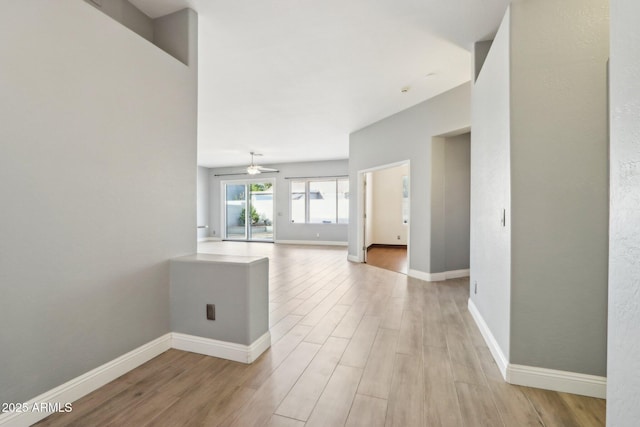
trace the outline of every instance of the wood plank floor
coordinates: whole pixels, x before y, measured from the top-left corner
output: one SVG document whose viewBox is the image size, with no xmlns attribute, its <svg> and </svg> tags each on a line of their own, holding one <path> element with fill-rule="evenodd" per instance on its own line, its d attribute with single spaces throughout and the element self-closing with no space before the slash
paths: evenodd
<svg viewBox="0 0 640 427">
<path fill-rule="evenodd" d="M 367 264 L 381 268 L 405 274 L 408 272 L 407 253 L 407 247 L 404 246 L 375 245 L 368 248 L 367 253 Z"/>
<path fill-rule="evenodd" d="M 368 265 L 348 263 L 344 248 L 304 247 L 253 243 L 202 243 L 200 252 L 265 255 L 270 257 L 270 299 L 272 346 L 252 366 L 176 350 L 170 350 L 74 403 L 72 413 L 53 415 L 37 424 L 43 426 L 440 426 L 582 426 L 605 426 L 605 400 L 510 385 L 504 382 L 467 309 L 468 279 L 429 283 Z"/>
</svg>

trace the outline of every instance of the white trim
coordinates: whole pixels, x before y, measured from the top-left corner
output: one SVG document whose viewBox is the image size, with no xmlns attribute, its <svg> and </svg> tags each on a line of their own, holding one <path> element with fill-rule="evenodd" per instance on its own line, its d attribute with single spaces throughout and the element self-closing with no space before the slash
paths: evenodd
<svg viewBox="0 0 640 427">
<path fill-rule="evenodd" d="M 408 271 L 408 275 L 415 278 L 431 282 L 438 281 L 443 281 L 456 278 L 467 277 L 469 276 L 469 269 L 458 270 L 448 271 L 447 272 L 429 273 L 424 272 L 417 270 L 411 269 Z"/>
<path fill-rule="evenodd" d="M 171 334 L 168 333 L 111 361 L 73 379 L 28 401 L 29 407 L 33 407 L 33 404 L 48 403 L 70 403 L 90 393 L 166 351 L 171 348 Z M 0 427 L 31 425 L 49 416 L 52 412 L 25 412 L 21 413 L 7 413 L 0 415 Z"/>
<path fill-rule="evenodd" d="M 171 346 L 176 349 L 186 351 L 212 356 L 243 363 L 251 363 L 261 355 L 271 344 L 271 336 L 269 330 L 249 346 L 240 344 L 222 341 L 201 337 L 179 333 L 172 333 Z"/>
<path fill-rule="evenodd" d="M 446 280 L 451 279 L 467 277 L 471 276 L 470 275 L 470 269 L 462 269 L 460 270 L 454 270 L 445 272 Z"/>
<path fill-rule="evenodd" d="M 198 243 L 209 242 L 215 242 L 222 241 L 222 239 L 218 237 L 203 237 L 205 238 L 200 238 L 198 239 Z"/>
<path fill-rule="evenodd" d="M 300 245 L 309 245 L 330 246 L 347 246 L 349 242 L 341 241 L 326 241 L 304 240 L 276 240 L 273 242 L 277 244 Z"/>
<path fill-rule="evenodd" d="M 226 217 L 226 198 L 225 185 L 230 184 L 238 184 L 248 185 L 254 183 L 271 183 L 273 191 L 272 194 L 272 211 L 271 218 L 273 218 L 272 223 L 272 233 L 274 237 L 277 235 L 275 215 L 276 213 L 277 181 L 276 177 L 261 178 L 254 175 L 249 175 L 255 178 L 231 179 L 220 179 L 219 183 L 220 187 L 220 223 L 219 228 L 220 232 L 219 241 L 222 241 L 227 234 L 227 230 L 226 226 L 227 222 Z M 272 242 L 272 240 L 246 240 L 248 237 L 249 230 L 245 229 L 247 235 L 245 240 L 236 240 L 243 242 Z M 247 192 L 245 199 L 246 207 L 248 204 L 249 192 Z M 237 241 L 233 239 L 225 239 L 228 241 Z"/>
<path fill-rule="evenodd" d="M 468 309 L 474 319 L 502 374 L 506 381 L 512 384 L 581 395 L 606 399 L 606 377 L 528 366 L 509 363 L 479 311 L 473 301 L 468 299 Z"/>
<path fill-rule="evenodd" d="M 358 257 L 358 256 L 353 255 L 349 254 L 347 258 L 348 261 L 356 263 L 361 263 L 361 261 Z"/>
<path fill-rule="evenodd" d="M 366 255 L 364 230 L 365 224 L 364 218 L 365 210 L 365 174 L 371 172 L 407 165 L 409 169 L 409 206 L 412 206 L 413 193 L 411 190 L 411 162 L 409 158 L 401 161 L 358 170 L 355 176 L 357 188 L 356 208 L 357 216 L 355 220 L 357 232 L 356 231 L 357 255 L 358 261 L 353 262 L 366 262 Z M 411 242 L 410 238 L 411 234 L 411 215 L 407 227 L 407 259 L 411 261 Z M 353 222 L 352 217 L 348 221 Z M 350 183 L 352 175 L 350 172 Z"/>
<path fill-rule="evenodd" d="M 468 302 L 468 309 L 480 331 L 504 379 L 508 382 L 507 377 L 508 361 L 498 343 L 473 301 L 469 297 Z"/>
<path fill-rule="evenodd" d="M 512 364 L 509 364 L 507 372 L 507 381 L 512 384 L 545 389 L 599 398 L 603 399 L 606 398 L 606 385 L 607 381 L 606 377 L 597 376 L 557 370 Z"/>
<path fill-rule="evenodd" d="M 253 363 L 271 344 L 271 336 L 269 330 L 265 334 L 248 346 L 177 333 L 168 333 L 115 359 L 73 379 L 26 402 L 27 408 L 33 408 L 34 404 L 49 403 L 53 404 L 58 403 L 62 409 L 66 403 L 71 403 L 75 401 L 145 363 L 171 348 L 188 351 L 245 363 Z M 52 412 L 16 412 L 0 414 L 0 427 L 20 427 L 33 424 L 49 416 Z"/>
<path fill-rule="evenodd" d="M 408 276 L 422 280 L 429 281 L 433 281 L 432 279 L 432 275 L 428 273 L 417 270 L 412 269 L 408 269 Z"/>
</svg>

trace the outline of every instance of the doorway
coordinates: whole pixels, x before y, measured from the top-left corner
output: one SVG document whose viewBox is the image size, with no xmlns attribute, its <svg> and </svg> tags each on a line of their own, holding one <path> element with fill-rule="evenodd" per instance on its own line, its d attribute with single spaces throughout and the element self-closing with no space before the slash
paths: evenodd
<svg viewBox="0 0 640 427">
<path fill-rule="evenodd" d="M 400 162 L 360 172 L 360 177 L 363 187 L 361 205 L 363 209 L 361 217 L 362 243 L 361 261 L 375 266 L 406 274 L 408 273 L 408 261 L 409 219 L 410 204 L 409 199 L 409 162 Z"/>
<path fill-rule="evenodd" d="M 250 181 L 230 181 L 222 182 L 224 230 L 224 240 L 274 242 L 274 207 L 275 185 L 274 180 L 252 180 Z"/>
</svg>

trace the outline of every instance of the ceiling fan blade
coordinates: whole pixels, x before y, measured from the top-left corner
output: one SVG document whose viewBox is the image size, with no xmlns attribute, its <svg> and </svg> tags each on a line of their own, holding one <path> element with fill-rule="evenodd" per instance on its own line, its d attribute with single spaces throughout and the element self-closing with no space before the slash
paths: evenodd
<svg viewBox="0 0 640 427">
<path fill-rule="evenodd" d="M 279 172 L 279 170 L 271 168 L 269 168 L 261 166 L 255 166 L 262 172 Z"/>
<path fill-rule="evenodd" d="M 246 169 L 243 169 L 239 170 L 225 173 L 215 174 L 213 175 L 217 177 L 219 176 L 223 176 L 242 175 L 248 175 L 248 173 Z"/>
</svg>

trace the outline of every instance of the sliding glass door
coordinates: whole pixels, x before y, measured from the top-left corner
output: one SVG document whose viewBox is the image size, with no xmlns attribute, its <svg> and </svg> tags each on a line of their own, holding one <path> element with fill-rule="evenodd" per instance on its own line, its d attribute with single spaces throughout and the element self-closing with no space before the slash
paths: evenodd
<svg viewBox="0 0 640 427">
<path fill-rule="evenodd" d="M 255 241 L 265 241 L 272 242 L 274 238 L 273 226 L 274 198 L 274 183 L 270 180 L 259 181 L 231 182 L 223 183 L 225 223 L 225 231 L 224 235 L 226 240 Z"/>
</svg>

